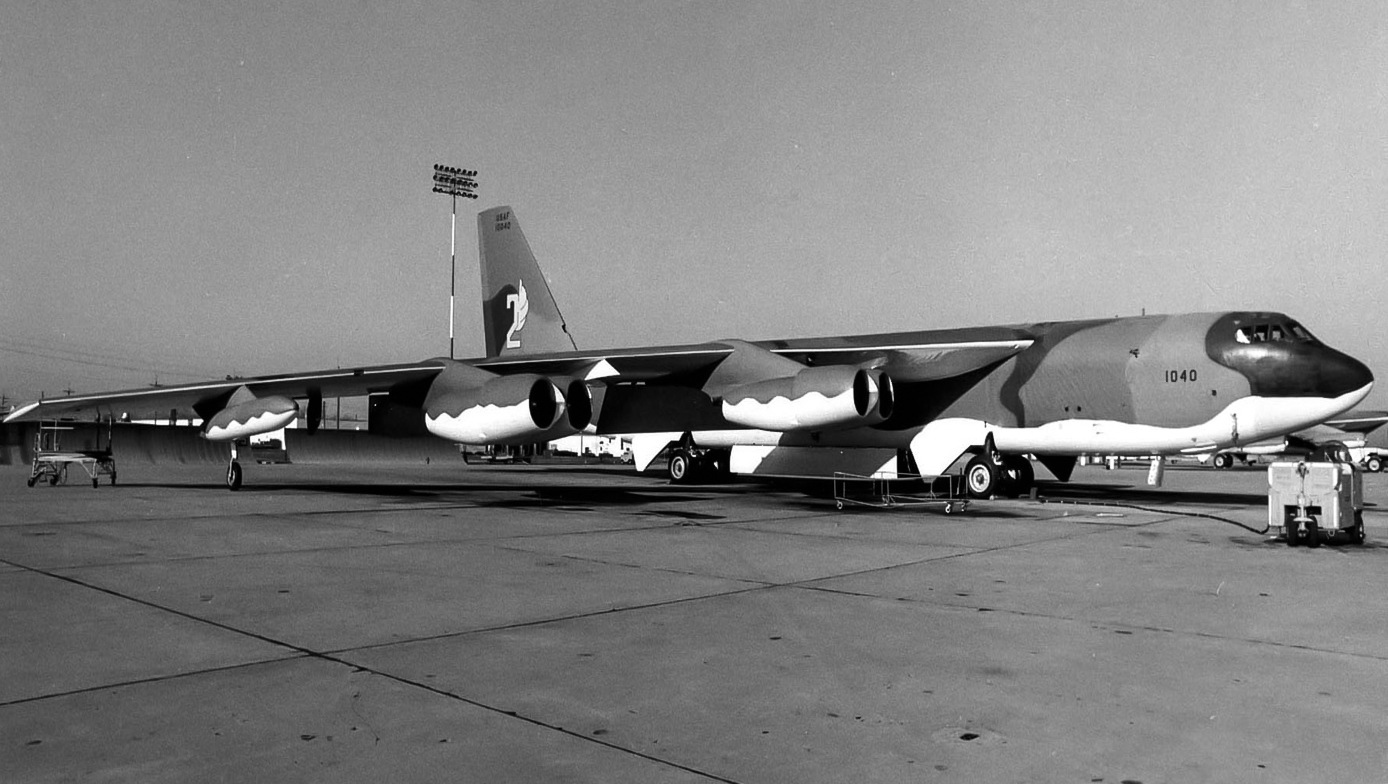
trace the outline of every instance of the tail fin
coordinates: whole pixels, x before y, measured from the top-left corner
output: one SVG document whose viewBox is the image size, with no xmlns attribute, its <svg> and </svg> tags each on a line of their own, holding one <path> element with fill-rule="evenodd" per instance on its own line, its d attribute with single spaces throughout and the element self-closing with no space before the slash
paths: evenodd
<svg viewBox="0 0 1388 784">
<path fill-rule="evenodd" d="M 547 283 L 510 207 L 502 206 L 486 210 L 478 214 L 478 230 L 486 353 L 488 357 L 562 351 L 577 349 Z"/>
</svg>

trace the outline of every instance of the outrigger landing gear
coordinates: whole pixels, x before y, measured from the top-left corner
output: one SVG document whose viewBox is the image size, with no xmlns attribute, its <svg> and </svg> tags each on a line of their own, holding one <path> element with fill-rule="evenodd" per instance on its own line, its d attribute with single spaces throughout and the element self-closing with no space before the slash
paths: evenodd
<svg viewBox="0 0 1388 784">
<path fill-rule="evenodd" d="M 238 444 L 234 439 L 231 443 L 231 453 L 226 478 L 227 488 L 232 491 L 239 490 L 242 485 L 243 479 L 243 474 L 242 467 L 237 459 L 238 455 Z"/>
</svg>

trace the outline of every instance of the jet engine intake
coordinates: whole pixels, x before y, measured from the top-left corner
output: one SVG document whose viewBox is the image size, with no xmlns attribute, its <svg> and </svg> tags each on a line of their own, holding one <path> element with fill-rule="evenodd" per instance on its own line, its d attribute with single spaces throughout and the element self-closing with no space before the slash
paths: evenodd
<svg viewBox="0 0 1388 784">
<path fill-rule="evenodd" d="M 277 395 L 251 399 L 228 407 L 208 418 L 203 427 L 202 436 L 211 441 L 230 441 L 274 431 L 284 427 L 298 417 L 299 405 L 292 399 Z"/>
<path fill-rule="evenodd" d="M 588 387 L 579 379 L 553 379 L 533 374 L 498 376 L 491 374 L 478 385 L 468 383 L 478 379 L 478 369 L 470 368 L 468 373 L 443 374 L 434 382 L 425 401 L 424 410 L 426 428 L 435 435 L 459 443 L 474 445 L 518 444 L 545 441 L 579 432 L 591 422 L 593 407 Z"/>
<path fill-rule="evenodd" d="M 737 425 L 764 430 L 783 432 L 806 430 L 840 429 L 878 424 L 890 417 L 894 403 L 894 387 L 889 376 L 879 371 L 845 366 L 808 367 L 793 376 L 766 380 L 734 387 L 723 395 L 721 408 L 724 418 Z"/>
</svg>

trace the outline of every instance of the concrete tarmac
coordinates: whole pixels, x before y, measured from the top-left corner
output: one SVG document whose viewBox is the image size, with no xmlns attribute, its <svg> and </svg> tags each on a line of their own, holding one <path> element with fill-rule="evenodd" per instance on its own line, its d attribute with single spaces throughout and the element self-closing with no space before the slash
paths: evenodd
<svg viewBox="0 0 1388 784">
<path fill-rule="evenodd" d="M 1145 469 L 1078 468 L 1074 483 L 1041 487 L 1047 501 L 985 501 L 948 517 L 937 507 L 836 511 L 827 486 L 741 484 L 680 487 L 618 467 L 480 468 L 434 460 L 431 465 L 248 466 L 242 492 L 225 491 L 218 466 L 122 465 L 119 484 L 24 487 L 27 467 L 0 467 L 0 781 L 641 782 L 1388 782 L 1388 613 L 1388 475 L 1366 476 L 1368 543 L 1293 549 L 1264 533 L 1265 471 L 1169 469 L 1164 489 L 1145 488 Z"/>
</svg>

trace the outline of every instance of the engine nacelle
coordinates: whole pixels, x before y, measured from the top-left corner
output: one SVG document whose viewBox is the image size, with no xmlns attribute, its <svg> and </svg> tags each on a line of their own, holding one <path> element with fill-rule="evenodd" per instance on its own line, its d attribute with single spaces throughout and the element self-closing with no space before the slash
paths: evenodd
<svg viewBox="0 0 1388 784">
<path fill-rule="evenodd" d="M 778 432 L 835 429 L 873 425 L 885 421 L 891 414 L 894 401 L 894 389 L 890 377 L 878 371 L 842 366 L 809 367 L 793 376 L 767 380 L 735 387 L 723 395 L 722 414 L 729 422 L 747 427 Z"/>
<path fill-rule="evenodd" d="M 496 445 L 539 442 L 577 433 L 589 424 L 592 416 L 592 401 L 588 390 L 581 380 L 551 379 L 533 374 L 502 376 L 460 365 L 455 373 L 453 367 L 439 375 L 431 387 L 424 404 L 425 426 L 434 435 L 459 443 L 471 445 Z"/>
<path fill-rule="evenodd" d="M 274 431 L 283 428 L 295 419 L 299 411 L 299 406 L 294 400 L 281 396 L 269 396 L 262 398 L 255 398 L 227 407 L 211 417 L 204 423 L 202 436 L 211 441 L 230 441 Z"/>
</svg>

